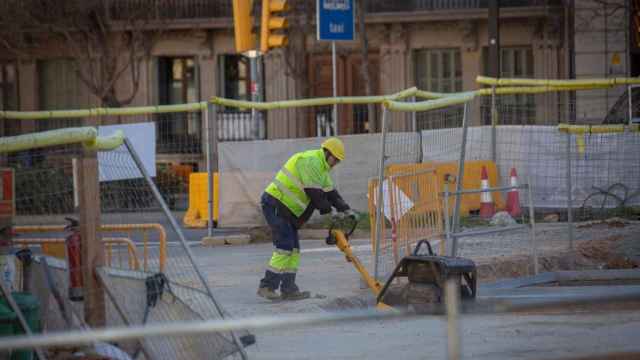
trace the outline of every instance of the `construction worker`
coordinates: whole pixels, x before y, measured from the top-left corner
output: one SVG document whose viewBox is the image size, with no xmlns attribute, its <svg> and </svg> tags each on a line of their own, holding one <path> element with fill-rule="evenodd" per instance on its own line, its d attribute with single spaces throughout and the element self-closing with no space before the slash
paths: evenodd
<svg viewBox="0 0 640 360">
<path fill-rule="evenodd" d="M 272 238 L 275 248 L 259 287 L 258 295 L 270 300 L 299 300 L 309 298 L 311 294 L 307 291 L 301 292 L 295 282 L 300 256 L 298 230 L 311 216 L 315 208 L 322 214 L 332 213 L 332 207 L 344 215 L 356 218 L 356 214 L 345 202 L 334 187 L 329 171 L 346 157 L 343 142 L 337 138 L 330 138 L 322 143 L 321 148 L 297 153 L 290 157 L 262 195 L 261 204 L 264 216 L 272 231 Z M 279 287 L 281 295 L 276 293 Z"/>
</svg>

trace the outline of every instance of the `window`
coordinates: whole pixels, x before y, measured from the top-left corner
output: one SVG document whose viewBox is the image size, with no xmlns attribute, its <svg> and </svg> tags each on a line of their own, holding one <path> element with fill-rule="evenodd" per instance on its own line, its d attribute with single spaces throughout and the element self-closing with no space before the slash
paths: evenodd
<svg viewBox="0 0 640 360">
<path fill-rule="evenodd" d="M 425 49 L 415 51 L 414 55 L 415 75 L 415 82 L 417 87 L 421 90 L 436 92 L 458 92 L 462 91 L 462 73 L 461 54 L 459 49 Z M 462 106 L 448 109 L 417 113 L 416 118 L 418 129 L 430 129 L 456 127 L 461 126 L 462 122 Z"/>
<path fill-rule="evenodd" d="M 457 92 L 462 90 L 462 74 L 461 55 L 459 49 L 428 49 L 424 50 L 417 50 L 415 53 L 415 63 L 416 85 L 419 89 L 436 92 Z"/>
<path fill-rule="evenodd" d="M 167 105 L 192 103 L 200 101 L 197 65 L 194 57 L 159 57 L 158 62 L 158 100 L 160 105 Z M 179 112 L 175 113 L 159 114 L 155 117 L 157 124 L 157 135 L 158 153 L 199 153 L 201 148 L 202 121 L 200 112 Z"/>
<path fill-rule="evenodd" d="M 251 58 L 242 55 L 233 54 L 219 55 L 218 60 L 218 96 L 235 100 L 252 101 L 252 84 L 258 85 L 256 79 L 252 79 L 251 64 Z M 257 111 L 252 115 L 250 109 L 246 109 L 233 107 L 224 107 L 220 117 L 218 118 L 219 130 L 218 135 L 220 141 L 231 141 L 261 139 L 266 137 L 266 117 L 263 112 Z M 259 98 L 264 100 L 264 86 L 259 86 L 257 90 L 260 91 Z M 260 69 L 262 68 L 261 58 L 258 58 L 256 72 L 261 75 Z M 264 77 L 262 75 L 260 83 L 264 84 Z"/>
<path fill-rule="evenodd" d="M 517 95 L 500 96 L 496 98 L 497 105 L 500 116 L 499 120 L 499 124 L 531 124 L 535 123 L 536 111 L 535 96 L 530 94 L 521 94 Z M 504 78 L 530 78 L 534 77 L 534 65 L 532 49 L 529 47 L 505 47 L 501 49 L 501 63 L 500 76 Z M 485 124 L 491 124 L 491 97 L 483 97 L 483 109 L 482 114 Z M 489 75 L 489 51 L 486 46 L 483 50 L 483 55 L 484 73 Z"/>
<path fill-rule="evenodd" d="M 238 100 L 251 100 L 251 85 L 252 81 L 251 77 L 250 58 L 240 55 L 221 55 L 219 58 L 219 77 L 220 81 L 218 94 L 219 93 L 221 97 Z M 226 110 L 232 110 L 231 108 Z"/>
<path fill-rule="evenodd" d="M 18 79 L 16 66 L 12 63 L 0 63 L 0 110 L 19 110 L 18 97 Z M 19 121 L 15 120 L 3 120 L 2 128 L 0 129 L 2 136 L 10 136 L 19 134 Z"/>
<path fill-rule="evenodd" d="M 90 106 L 88 91 L 85 86 L 77 75 L 71 59 L 52 59 L 50 60 L 42 60 L 37 62 L 39 83 L 39 106 L 40 110 L 64 110 L 89 108 Z M 81 120 L 75 118 L 71 119 L 53 119 L 37 121 L 37 129 L 41 131 L 67 127 L 78 126 Z"/>
<path fill-rule="evenodd" d="M 190 57 L 179 57 L 175 58 L 161 57 L 158 62 L 159 66 L 159 74 L 160 86 L 159 101 L 161 105 L 180 104 L 190 103 L 199 101 L 199 96 L 197 89 L 196 72 L 196 68 L 194 59 Z"/>
</svg>

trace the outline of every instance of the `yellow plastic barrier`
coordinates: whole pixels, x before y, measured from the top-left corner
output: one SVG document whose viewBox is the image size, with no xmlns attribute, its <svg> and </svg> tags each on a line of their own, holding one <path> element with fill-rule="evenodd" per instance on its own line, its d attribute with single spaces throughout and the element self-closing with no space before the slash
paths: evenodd
<svg viewBox="0 0 640 360">
<path fill-rule="evenodd" d="M 193 228 L 202 228 L 207 227 L 209 214 L 208 191 L 208 173 L 191 173 L 189 177 L 189 208 L 183 219 L 185 226 Z M 213 215 L 214 225 L 217 224 L 219 213 L 219 177 L 218 173 L 214 173 L 214 178 Z"/>
<path fill-rule="evenodd" d="M 143 235 L 143 270 L 148 271 L 148 260 L 149 256 L 147 231 L 154 231 L 158 232 L 159 242 L 159 249 L 158 264 L 160 272 L 164 271 L 166 260 L 167 245 L 166 232 L 162 225 L 153 223 L 147 224 L 102 224 L 100 231 L 103 232 L 128 232 L 129 234 L 134 231 L 140 231 Z M 65 225 L 45 225 L 39 226 L 37 225 L 33 226 L 15 226 L 14 231 L 19 234 L 22 233 L 36 233 L 59 232 L 64 232 Z"/>
<path fill-rule="evenodd" d="M 438 188 L 440 193 L 444 193 L 444 181 L 445 175 L 451 175 L 454 180 L 458 173 L 458 163 L 454 161 L 442 163 L 436 162 L 429 162 L 417 164 L 399 164 L 391 165 L 386 168 L 387 175 L 425 171 L 435 168 L 438 179 Z M 486 166 L 489 179 L 489 183 L 490 187 L 498 187 L 498 182 L 497 167 L 495 162 L 487 160 L 465 161 L 463 190 L 481 189 L 481 176 L 482 166 Z M 480 208 L 480 193 L 476 194 L 467 194 L 462 197 L 460 212 L 462 216 L 468 215 L 472 211 L 478 211 Z M 505 205 L 502 195 L 498 192 L 493 192 L 492 195 L 497 209 L 503 209 Z M 449 212 L 452 214 L 455 196 L 450 196 L 449 201 Z M 401 185 L 402 190 L 411 198 L 411 190 L 409 186 L 404 187 Z M 450 182 L 449 191 L 454 192 L 456 188 L 456 182 Z"/>
<path fill-rule="evenodd" d="M 32 238 L 30 239 L 14 239 L 14 244 L 19 247 L 24 248 L 31 246 L 40 246 L 45 255 L 61 259 L 66 259 L 65 243 L 65 239 L 59 238 Z M 106 248 L 105 259 L 106 266 L 114 266 L 113 255 L 113 245 L 126 245 L 128 253 L 128 261 L 129 269 L 134 270 L 139 270 L 139 261 L 136 250 L 135 244 L 128 238 L 103 238 L 102 241 Z M 122 258 L 119 256 L 119 266 L 122 267 Z"/>
<path fill-rule="evenodd" d="M 622 133 L 627 132 L 640 132 L 640 125 L 638 124 L 625 125 L 621 124 L 609 125 L 581 125 L 559 124 L 558 127 L 558 131 L 577 135 L 590 134 Z"/>
</svg>

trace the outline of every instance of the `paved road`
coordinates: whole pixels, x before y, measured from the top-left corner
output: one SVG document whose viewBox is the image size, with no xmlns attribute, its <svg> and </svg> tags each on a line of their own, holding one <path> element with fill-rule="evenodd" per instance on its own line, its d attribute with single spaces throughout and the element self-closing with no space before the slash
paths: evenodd
<svg viewBox="0 0 640 360">
<path fill-rule="evenodd" d="M 640 310 L 587 312 L 568 309 L 549 315 L 476 315 L 463 317 L 460 324 L 463 358 L 472 359 L 553 359 L 605 353 L 609 351 L 640 351 L 637 335 L 640 330 Z M 322 241 L 303 241 L 302 263 L 298 281 L 301 287 L 327 297 L 295 302 L 270 303 L 257 297 L 254 293 L 272 248 L 269 244 L 207 248 L 198 247 L 196 252 L 198 261 L 207 274 L 218 300 L 236 317 L 331 311 L 372 301 L 373 297 L 367 289 L 361 289 L 358 275 L 337 250 L 325 246 Z M 442 318 L 431 316 L 417 319 L 393 320 L 323 326 L 257 331 L 258 344 L 249 348 L 249 355 L 256 359 L 339 359 L 388 358 L 401 359 L 446 358 L 446 327 Z M 614 291 L 620 287 L 551 288 L 547 287 L 486 295 L 508 297 L 537 296 L 552 294 L 564 296 L 586 292 L 596 293 Z M 356 252 L 367 265 L 371 262 L 367 255 L 367 240 L 354 240 Z"/>
</svg>

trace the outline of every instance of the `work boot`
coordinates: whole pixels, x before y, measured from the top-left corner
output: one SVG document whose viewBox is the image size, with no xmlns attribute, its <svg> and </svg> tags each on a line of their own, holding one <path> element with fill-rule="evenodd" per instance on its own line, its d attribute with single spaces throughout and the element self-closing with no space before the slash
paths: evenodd
<svg viewBox="0 0 640 360">
<path fill-rule="evenodd" d="M 310 298 L 311 295 L 309 291 L 295 291 L 291 292 L 283 292 L 280 299 L 290 301 L 302 300 Z"/>
<path fill-rule="evenodd" d="M 278 300 L 281 298 L 279 294 L 274 290 L 267 287 L 260 287 L 257 292 L 257 295 L 269 300 Z"/>
<path fill-rule="evenodd" d="M 282 296 L 281 295 L 282 300 L 301 300 L 306 299 L 310 297 L 310 292 L 306 291 L 301 292 L 295 282 L 296 277 L 296 273 L 283 273 L 282 276 L 282 283 L 280 288 Z"/>
<path fill-rule="evenodd" d="M 280 287 L 281 283 L 281 274 L 274 272 L 270 270 L 266 270 L 265 272 L 265 276 L 261 279 L 259 284 L 259 288 L 268 288 L 273 290 L 274 291 L 278 289 Z"/>
</svg>

